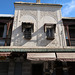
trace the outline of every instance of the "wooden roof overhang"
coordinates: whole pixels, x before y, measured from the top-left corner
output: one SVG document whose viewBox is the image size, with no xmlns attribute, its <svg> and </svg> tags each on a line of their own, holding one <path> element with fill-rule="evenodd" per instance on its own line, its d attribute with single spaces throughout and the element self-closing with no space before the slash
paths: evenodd
<svg viewBox="0 0 75 75">
<path fill-rule="evenodd" d="M 66 26 L 67 25 L 75 25 L 75 19 L 61 19 L 63 20 L 63 24 Z"/>
</svg>

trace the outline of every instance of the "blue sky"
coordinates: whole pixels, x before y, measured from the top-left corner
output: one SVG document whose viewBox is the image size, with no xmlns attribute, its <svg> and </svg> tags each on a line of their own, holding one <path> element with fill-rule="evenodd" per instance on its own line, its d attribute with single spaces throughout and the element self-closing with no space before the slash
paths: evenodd
<svg viewBox="0 0 75 75">
<path fill-rule="evenodd" d="M 51 3 L 62 4 L 63 6 L 61 10 L 62 12 L 62 16 L 65 17 L 75 17 L 75 0 L 41 0 L 41 3 Z M 25 2 L 36 2 L 36 0 L 0 0 L 0 14 L 14 14 L 14 2 L 22 1 Z"/>
</svg>

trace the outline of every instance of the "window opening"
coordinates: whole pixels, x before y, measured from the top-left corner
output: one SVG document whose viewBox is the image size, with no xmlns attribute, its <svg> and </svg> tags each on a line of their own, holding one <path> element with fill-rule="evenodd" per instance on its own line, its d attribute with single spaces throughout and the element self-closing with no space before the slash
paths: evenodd
<svg viewBox="0 0 75 75">
<path fill-rule="evenodd" d="M 75 26 L 73 25 L 68 25 L 66 26 L 65 27 L 65 33 L 67 46 L 75 46 Z"/>
<path fill-rule="evenodd" d="M 45 24 L 44 27 L 44 31 L 46 34 L 46 39 L 49 40 L 53 40 L 54 38 L 55 28 L 55 24 Z"/>
<path fill-rule="evenodd" d="M 22 25 L 22 31 L 24 35 L 24 38 L 27 39 L 31 39 L 32 35 L 31 35 L 34 30 L 34 24 L 33 23 L 29 23 L 23 22 Z"/>
<path fill-rule="evenodd" d="M 24 38 L 29 39 L 31 39 L 31 28 L 26 28 L 24 31 Z"/>
<path fill-rule="evenodd" d="M 53 28 L 47 28 L 46 34 L 47 38 L 47 39 L 54 38 Z"/>
<path fill-rule="evenodd" d="M 4 29 L 4 25 L 0 25 L 0 37 L 3 37 Z"/>
</svg>

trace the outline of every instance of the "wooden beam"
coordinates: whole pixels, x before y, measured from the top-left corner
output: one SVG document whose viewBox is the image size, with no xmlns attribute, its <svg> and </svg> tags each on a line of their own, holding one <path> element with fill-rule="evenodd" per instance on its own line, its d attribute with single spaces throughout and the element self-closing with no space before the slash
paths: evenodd
<svg viewBox="0 0 75 75">
<path fill-rule="evenodd" d="M 9 21 L 7 24 L 7 28 L 6 39 L 7 37 L 8 39 L 9 30 L 11 23 Z M 5 46 L 7 46 L 7 39 L 5 41 Z"/>
<path fill-rule="evenodd" d="M 68 37 L 70 46 L 71 46 L 70 38 L 69 31 L 69 26 L 67 24 L 66 28 L 67 28 Z"/>
</svg>

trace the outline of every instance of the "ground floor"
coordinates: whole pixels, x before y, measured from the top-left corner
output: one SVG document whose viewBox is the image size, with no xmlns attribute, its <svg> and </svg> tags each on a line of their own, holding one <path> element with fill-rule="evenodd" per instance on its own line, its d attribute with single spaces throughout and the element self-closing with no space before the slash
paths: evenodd
<svg viewBox="0 0 75 75">
<path fill-rule="evenodd" d="M 12 61 L 10 62 L 0 62 L 0 75 L 75 75 L 75 62 L 67 62 L 53 61 L 47 61 L 43 62 L 42 60 L 42 62 L 38 61 L 37 63 L 35 60 L 35 62 L 27 60 L 26 61 L 20 62 L 16 62 Z"/>
<path fill-rule="evenodd" d="M 57 59 L 55 56 L 55 53 L 19 53 L 13 52 L 15 53 L 0 53 L 0 75 L 75 75 L 75 64 L 74 57 L 71 58 L 72 57 L 70 56 L 75 54 L 69 54 L 68 57 L 70 57 L 70 58 L 65 59 L 67 56 L 66 54 L 62 55 L 63 54 L 58 53 L 57 55 Z M 62 57 L 65 56 L 64 58 Z M 59 56 L 61 55 L 61 57 Z"/>
</svg>

